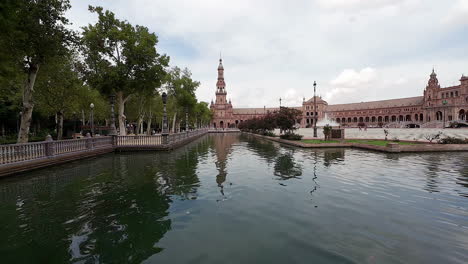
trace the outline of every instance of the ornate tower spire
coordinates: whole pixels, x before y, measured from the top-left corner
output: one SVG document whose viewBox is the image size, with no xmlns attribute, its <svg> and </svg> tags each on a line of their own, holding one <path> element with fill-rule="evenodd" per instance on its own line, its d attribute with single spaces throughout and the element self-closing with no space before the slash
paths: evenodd
<svg viewBox="0 0 468 264">
<path fill-rule="evenodd" d="M 227 104 L 226 96 L 227 94 L 225 87 L 224 74 L 224 68 L 222 62 L 222 58 L 220 58 L 219 61 L 219 65 L 217 69 L 218 73 L 218 77 L 216 87 L 217 85 L 216 96 L 216 104 Z"/>
<path fill-rule="evenodd" d="M 431 75 L 430 76 L 427 87 L 425 88 L 440 88 L 440 87 L 437 77 L 437 73 L 436 75 L 435 71 L 433 67 Z"/>
<path fill-rule="evenodd" d="M 220 57 L 219 61 L 219 65 L 217 70 L 218 70 L 217 88 L 217 93 L 226 93 L 225 89 L 224 74 L 224 68 L 222 62 L 222 58 Z"/>
</svg>

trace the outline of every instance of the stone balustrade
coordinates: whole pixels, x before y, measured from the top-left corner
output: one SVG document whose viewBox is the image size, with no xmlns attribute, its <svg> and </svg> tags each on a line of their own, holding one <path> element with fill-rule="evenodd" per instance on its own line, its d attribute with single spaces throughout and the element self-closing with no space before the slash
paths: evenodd
<svg viewBox="0 0 468 264">
<path fill-rule="evenodd" d="M 112 136 L 92 137 L 88 136 L 82 139 L 62 140 L 53 140 L 49 135 L 45 141 L 20 144 L 0 145 L 0 176 L 35 168 L 64 162 L 101 154 L 111 152 L 115 150 L 170 150 L 209 132 L 208 128 L 190 131 L 172 134 L 162 135 L 161 134 L 148 136 L 144 135 L 128 136 Z"/>
</svg>

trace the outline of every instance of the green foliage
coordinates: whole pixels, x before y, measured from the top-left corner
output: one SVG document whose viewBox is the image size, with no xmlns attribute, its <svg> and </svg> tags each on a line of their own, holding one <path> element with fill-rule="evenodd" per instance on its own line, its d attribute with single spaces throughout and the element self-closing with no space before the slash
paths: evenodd
<svg viewBox="0 0 468 264">
<path fill-rule="evenodd" d="M 331 137 L 332 127 L 328 124 L 324 126 L 323 129 L 323 133 L 325 136 L 325 140 L 330 140 Z"/>
<path fill-rule="evenodd" d="M 174 68 L 167 74 L 169 56 L 157 52 L 158 37 L 144 26 L 132 25 L 126 21 L 117 19 L 114 14 L 99 7 L 89 7 L 90 12 L 97 14 L 98 21 L 83 28 L 81 39 L 67 27 L 69 23 L 64 13 L 70 8 L 69 0 L 5 0 L 0 2 L 0 23 L 2 27 L 0 34 L 0 125 L 9 134 L 17 133 L 16 129 L 20 112 L 27 110 L 29 118 L 43 130 L 51 129 L 47 124 L 53 124 L 53 115 L 75 120 L 79 119 L 86 124 L 90 114 L 90 103 L 94 104 L 94 123 L 103 125 L 110 117 L 109 95 L 117 94 L 116 110 L 120 121 L 145 122 L 149 128 L 160 125 L 163 107 L 159 89 L 166 83 L 169 96 L 168 101 L 168 115 L 175 115 L 185 121 L 185 108 L 188 107 L 190 127 L 205 125 L 211 120 L 212 114 L 207 103 L 198 101 L 194 93 L 201 83 L 192 79 L 191 72 L 187 69 Z M 24 82 L 37 73 L 36 83 L 26 86 Z M 29 134 L 21 122 L 22 134 Z M 125 110 L 126 102 L 130 104 L 127 112 Z M 80 54 L 74 49 L 78 47 Z"/>
<path fill-rule="evenodd" d="M 66 27 L 69 23 L 68 19 L 64 16 L 66 11 L 71 7 L 68 0 L 43 0 L 39 1 L 23 0 L 4 0 L 0 4 L 2 28 L 0 35 L 1 53 L 3 58 L 8 56 L 9 60 L 3 61 L 1 69 L 6 70 L 12 70 L 13 64 L 10 63 L 14 60 L 14 64 L 28 68 L 32 64 L 37 65 L 47 63 L 50 58 L 66 54 L 70 45 L 76 42 L 76 38 L 75 33 Z M 4 63 L 9 63 L 6 68 Z"/>
<path fill-rule="evenodd" d="M 169 57 L 165 55 L 160 55 L 156 50 L 156 46 L 158 42 L 157 36 L 153 33 L 149 32 L 148 28 L 141 26 L 132 26 L 129 22 L 116 19 L 114 13 L 108 11 L 104 11 L 102 7 L 91 7 L 90 5 L 89 10 L 93 13 L 98 13 L 98 22 L 93 25 L 89 25 L 83 28 L 82 41 L 82 49 L 84 57 L 84 64 L 82 68 L 85 78 L 90 85 L 103 93 L 108 95 L 118 92 L 122 92 L 126 97 L 142 90 L 153 90 L 160 87 L 166 74 L 165 69 L 169 61 Z"/>
<path fill-rule="evenodd" d="M 281 107 L 279 112 L 277 113 L 276 118 L 276 124 L 278 128 L 282 131 L 286 131 L 286 133 L 291 133 L 294 129 L 295 131 L 295 126 L 297 119 L 299 119 L 302 113 L 301 111 L 293 108 Z"/>
<path fill-rule="evenodd" d="M 443 138 L 438 141 L 438 143 L 443 144 L 468 144 L 468 138 L 463 139 L 454 137 L 446 136 L 448 137 Z"/>
<path fill-rule="evenodd" d="M 266 131 L 262 132 L 262 135 L 272 137 L 276 137 L 276 133 L 275 135 L 272 131 Z"/>
<path fill-rule="evenodd" d="M 281 139 L 292 140 L 302 140 L 303 136 L 299 134 L 296 134 L 292 132 L 289 131 L 281 135 L 280 136 Z"/>
</svg>

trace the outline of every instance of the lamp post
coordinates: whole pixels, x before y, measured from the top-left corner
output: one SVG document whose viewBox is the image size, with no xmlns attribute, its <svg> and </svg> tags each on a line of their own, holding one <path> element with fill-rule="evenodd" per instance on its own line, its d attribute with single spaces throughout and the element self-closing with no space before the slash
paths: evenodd
<svg viewBox="0 0 468 264">
<path fill-rule="evenodd" d="M 166 108 L 167 99 L 167 95 L 164 91 L 162 94 L 163 108 L 163 120 L 162 135 L 167 135 L 168 133 L 167 115 Z"/>
<path fill-rule="evenodd" d="M 187 133 L 189 128 L 188 121 L 188 106 L 186 106 L 185 109 L 185 120 L 186 118 L 185 123 L 185 130 Z"/>
<path fill-rule="evenodd" d="M 73 111 L 73 123 L 74 121 L 73 130 L 73 137 L 75 137 L 76 129 L 76 113 L 77 112 Z"/>
<path fill-rule="evenodd" d="M 90 107 L 91 111 L 90 114 L 91 130 L 91 134 L 94 138 L 94 104 L 92 103 L 91 102 Z"/>
<path fill-rule="evenodd" d="M 280 108 L 281 110 L 281 103 L 282 99 L 280 98 L 279 97 Z"/>
<path fill-rule="evenodd" d="M 448 102 L 446 101 L 448 100 L 444 100 L 442 103 L 444 107 L 443 108 L 443 129 L 445 129 L 445 122 L 446 124 L 445 119 L 445 114 L 446 116 L 445 111 L 446 113 L 445 109 Z"/>
<path fill-rule="evenodd" d="M 316 96 L 316 83 L 315 80 L 313 84 L 314 88 L 314 108 L 313 112 L 314 116 L 313 120 L 314 120 L 313 134 L 314 138 L 317 138 L 317 129 L 316 125 L 317 121 L 317 113 Z"/>
<path fill-rule="evenodd" d="M 20 124 L 22 117 L 22 111 L 19 112 L 19 117 L 17 121 L 17 131 L 19 135 L 20 126 Z"/>
<path fill-rule="evenodd" d="M 115 103 L 115 95 L 113 94 L 109 96 L 109 98 L 111 106 L 111 128 L 109 134 L 110 135 L 117 135 L 117 132 L 115 122 L 115 113 L 114 109 Z"/>
</svg>

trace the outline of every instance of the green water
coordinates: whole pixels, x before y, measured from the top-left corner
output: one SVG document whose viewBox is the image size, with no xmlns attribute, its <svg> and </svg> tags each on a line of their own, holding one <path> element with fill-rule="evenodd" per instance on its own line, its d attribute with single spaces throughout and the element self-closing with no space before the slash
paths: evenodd
<svg viewBox="0 0 468 264">
<path fill-rule="evenodd" d="M 386 154 L 350 149 L 327 149 L 317 150 L 292 148 L 247 136 L 233 134 L 206 136 L 189 145 L 171 152 L 143 152 L 111 154 L 26 173 L 0 181 L 0 263 L 468 263 L 468 153 L 425 154 L 415 155 Z"/>
</svg>

